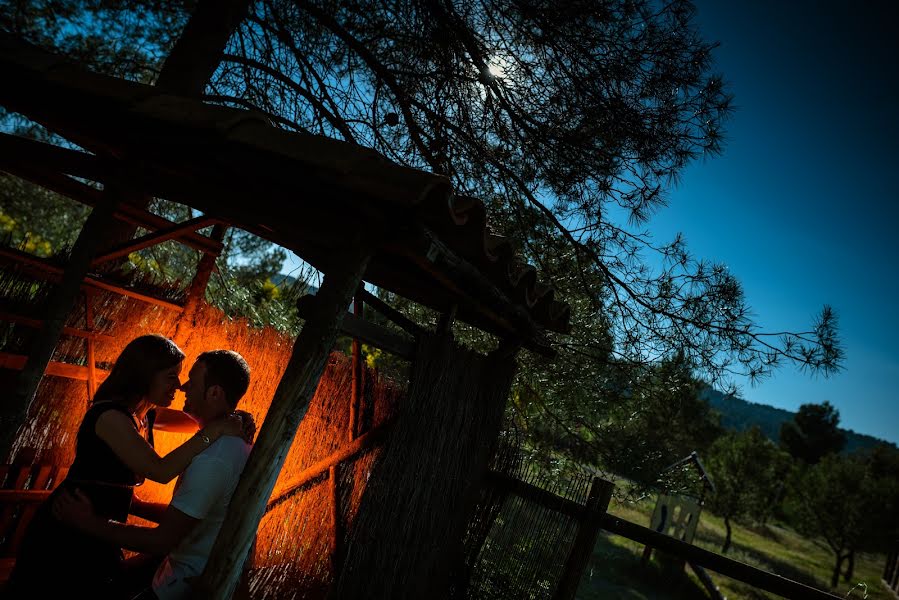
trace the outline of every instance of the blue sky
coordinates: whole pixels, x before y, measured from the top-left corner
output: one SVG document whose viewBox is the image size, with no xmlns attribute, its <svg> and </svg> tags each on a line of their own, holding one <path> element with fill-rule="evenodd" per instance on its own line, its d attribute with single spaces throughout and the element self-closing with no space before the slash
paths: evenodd
<svg viewBox="0 0 899 600">
<path fill-rule="evenodd" d="M 683 231 L 693 255 L 726 264 L 741 281 L 759 323 L 767 330 L 804 329 L 825 303 L 836 309 L 846 353 L 845 370 L 831 378 L 813 377 L 787 365 L 755 386 L 743 381 L 741 394 L 745 399 L 794 411 L 803 403 L 829 401 L 840 411 L 843 427 L 899 443 L 899 241 L 899 195 L 895 177 L 899 176 L 899 1 L 699 1 L 696 18 L 705 39 L 721 42 L 715 54 L 716 68 L 730 84 L 737 108 L 729 122 L 724 155 L 693 164 L 670 195 L 670 205 L 655 216 L 648 227 L 661 241 Z"/>
</svg>

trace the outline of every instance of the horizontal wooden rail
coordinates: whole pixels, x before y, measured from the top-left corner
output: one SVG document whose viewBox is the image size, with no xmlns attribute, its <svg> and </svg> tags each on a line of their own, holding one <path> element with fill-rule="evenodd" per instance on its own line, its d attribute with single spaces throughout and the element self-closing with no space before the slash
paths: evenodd
<svg viewBox="0 0 899 600">
<path fill-rule="evenodd" d="M 630 522 L 614 515 L 605 514 L 602 521 L 602 528 L 610 532 L 658 549 L 686 560 L 695 565 L 707 568 L 720 574 L 743 582 L 765 591 L 771 592 L 792 600 L 834 600 L 840 597 L 726 557 Z"/>
<path fill-rule="evenodd" d="M 41 502 L 50 496 L 52 490 L 21 490 L 17 489 L 9 490 L 0 490 L 0 504 L 23 502 L 32 502 L 36 503 Z"/>
<path fill-rule="evenodd" d="M 45 371 L 45 375 L 57 376 L 80 381 L 88 381 L 89 373 L 87 366 L 76 365 L 54 361 L 49 362 Z M 14 370 L 23 370 L 27 356 L 8 353 L 0 352 L 0 368 Z M 102 369 L 95 369 L 98 381 L 104 379 L 110 372 Z"/>
<path fill-rule="evenodd" d="M 606 513 L 602 516 L 601 527 L 607 531 L 669 553 L 685 560 L 695 567 L 703 567 L 760 589 L 794 600 L 834 600 L 840 597 L 726 557 Z M 506 490 L 528 500 L 579 520 L 584 520 L 588 514 L 585 506 L 504 474 L 492 471 L 487 474 L 486 485 Z"/>
<path fill-rule="evenodd" d="M 269 500 L 266 508 L 266 512 L 286 499 L 312 480 L 328 471 L 332 467 L 351 458 L 355 455 L 369 448 L 380 441 L 393 423 L 393 419 L 389 419 L 379 426 L 364 434 L 325 458 L 315 463 L 303 471 L 282 491 L 275 497 Z"/>
<path fill-rule="evenodd" d="M 485 482 L 495 488 L 510 492 L 535 503 L 579 520 L 584 518 L 586 511 L 584 506 L 574 501 L 559 496 L 528 483 L 495 471 L 489 471 Z"/>
<path fill-rule="evenodd" d="M 23 325 L 34 328 L 41 328 L 43 324 L 42 320 L 8 312 L 0 311 L 0 321 L 4 321 Z M 68 327 L 64 327 L 62 333 L 66 335 L 94 340 L 112 341 L 116 338 L 111 335 L 97 332 L 89 331 Z"/>
</svg>

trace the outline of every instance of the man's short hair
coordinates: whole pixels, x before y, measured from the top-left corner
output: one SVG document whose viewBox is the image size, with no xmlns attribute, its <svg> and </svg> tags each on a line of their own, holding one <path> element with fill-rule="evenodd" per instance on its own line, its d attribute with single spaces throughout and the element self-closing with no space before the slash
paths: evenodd
<svg viewBox="0 0 899 600">
<path fill-rule="evenodd" d="M 222 387 L 225 393 L 226 401 L 231 408 L 235 408 L 249 386 L 250 378 L 250 370 L 249 366 L 243 357 L 235 351 L 219 349 L 205 352 L 198 356 L 197 361 L 202 361 L 206 366 L 206 378 L 205 382 L 207 390 L 211 385 L 218 385 Z"/>
</svg>

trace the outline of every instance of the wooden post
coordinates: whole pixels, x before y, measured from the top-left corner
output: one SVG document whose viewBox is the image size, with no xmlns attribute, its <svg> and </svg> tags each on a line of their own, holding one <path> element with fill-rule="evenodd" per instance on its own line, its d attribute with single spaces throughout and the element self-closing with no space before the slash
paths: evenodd
<svg viewBox="0 0 899 600">
<path fill-rule="evenodd" d="M 19 429 L 25 422 L 30 405 L 49 362 L 67 318 L 78 298 L 81 285 L 104 236 L 105 231 L 111 227 L 117 198 L 113 193 L 105 192 L 101 203 L 94 208 L 84 225 L 72 250 L 69 263 L 62 275 L 61 282 L 49 300 L 43 326 L 35 335 L 24 367 L 17 380 L 15 389 L 8 399 L 0 404 L 0 451 L 8 458 Z"/>
<path fill-rule="evenodd" d="M 207 565 L 194 590 L 194 597 L 227 600 L 235 589 L 242 566 L 253 541 L 258 525 L 301 421 L 306 413 L 336 339 L 340 322 L 360 282 L 370 257 L 370 248 L 357 240 L 347 246 L 347 251 L 333 268 L 327 271 L 312 311 L 295 342 L 292 355 L 279 384 L 265 420 L 229 506 L 225 521 L 216 541 Z"/>
<path fill-rule="evenodd" d="M 340 491 L 338 479 L 339 467 L 339 465 L 332 465 L 329 469 L 329 485 L 331 500 L 331 530 L 332 536 L 331 557 L 332 577 L 335 582 L 339 576 L 341 562 L 340 558 L 342 534 L 340 503 Z"/>
<path fill-rule="evenodd" d="M 96 365 L 94 348 L 95 340 L 93 336 L 89 336 L 85 338 L 87 350 L 87 363 L 88 379 L 87 383 L 88 397 L 88 403 L 92 400 L 96 392 L 97 386 Z M 93 292 L 88 288 L 84 288 L 85 304 L 85 330 L 89 332 L 93 331 L 94 324 L 93 319 Z"/>
<path fill-rule="evenodd" d="M 210 253 L 204 253 L 201 257 L 194 277 L 188 290 L 183 312 L 178 321 L 173 339 L 177 345 L 184 345 L 193 327 L 197 311 L 203 298 L 210 278 L 213 271 L 218 254 Z M 216 242 L 222 242 L 227 228 L 220 224 L 215 224 L 209 237 Z"/>
<path fill-rule="evenodd" d="M 351 399 L 349 415 L 348 431 L 349 441 L 352 441 L 360 432 L 360 423 L 357 422 L 359 418 L 363 388 L 363 384 L 362 380 L 363 374 L 361 350 L 361 341 L 355 336 L 352 341 L 352 380 Z M 361 320 L 364 316 L 363 307 L 363 302 L 358 289 L 353 304 L 353 315 Z"/>
<path fill-rule="evenodd" d="M 606 513 L 614 490 L 614 483 L 595 477 L 592 483 L 586 505 L 584 516 L 578 526 L 577 536 L 567 559 L 559 585 L 554 596 L 554 600 L 574 600 L 580 580 L 595 546 L 598 533 L 601 527 L 602 519 Z"/>
</svg>

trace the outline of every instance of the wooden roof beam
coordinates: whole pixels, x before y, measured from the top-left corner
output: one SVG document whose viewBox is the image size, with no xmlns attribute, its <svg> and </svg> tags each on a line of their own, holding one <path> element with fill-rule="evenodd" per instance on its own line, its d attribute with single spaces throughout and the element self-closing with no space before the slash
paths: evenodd
<svg viewBox="0 0 899 600">
<path fill-rule="evenodd" d="M 102 158 L 94 155 L 12 135 L 0 133 L 0 170 L 29 181 L 88 206 L 97 206 L 102 191 L 76 180 L 72 176 L 104 184 L 111 176 L 111 169 Z M 175 228 L 178 224 L 136 206 L 121 202 L 114 211 L 113 218 L 153 231 Z M 222 244 L 190 229 L 179 233 L 178 238 L 181 243 L 207 254 L 219 255 L 223 248 Z"/>
</svg>

